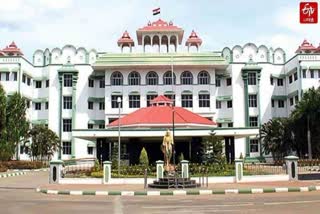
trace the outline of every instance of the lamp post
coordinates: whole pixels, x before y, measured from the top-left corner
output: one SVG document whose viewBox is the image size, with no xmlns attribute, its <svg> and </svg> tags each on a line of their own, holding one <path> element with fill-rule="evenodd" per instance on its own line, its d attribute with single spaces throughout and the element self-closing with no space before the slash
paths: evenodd
<svg viewBox="0 0 320 214">
<path fill-rule="evenodd" d="M 312 158 L 312 153 L 311 142 L 311 138 L 310 123 L 310 117 L 308 113 L 307 118 L 307 130 L 308 128 L 307 133 L 308 149 L 308 159 L 311 160 Z"/>
<path fill-rule="evenodd" d="M 120 116 L 121 100 L 122 102 L 121 97 L 119 97 L 117 98 L 118 110 L 119 110 L 118 113 L 118 177 L 120 177 L 120 163 L 121 155 L 120 151 L 121 152 L 120 148 L 121 146 L 120 131 Z"/>
</svg>

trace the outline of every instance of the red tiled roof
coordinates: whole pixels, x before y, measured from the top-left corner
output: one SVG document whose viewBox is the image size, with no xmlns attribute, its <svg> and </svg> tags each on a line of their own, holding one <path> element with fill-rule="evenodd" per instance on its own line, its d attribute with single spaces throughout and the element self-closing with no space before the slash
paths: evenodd
<svg viewBox="0 0 320 214">
<path fill-rule="evenodd" d="M 190 126 L 213 126 L 217 124 L 210 120 L 181 107 L 161 106 L 151 106 L 149 107 L 141 108 L 134 112 L 121 118 L 120 119 L 120 126 L 125 127 L 142 127 L 146 126 L 161 127 L 169 127 L 172 123 L 172 119 L 173 114 L 172 110 L 174 109 L 174 119 L 175 125 L 181 127 L 181 126 L 185 127 Z M 118 127 L 118 119 L 107 126 L 112 127 Z"/>
<path fill-rule="evenodd" d="M 172 100 L 163 95 L 159 95 L 161 96 L 158 96 L 152 100 L 151 99 L 150 104 L 163 103 L 167 103 L 172 104 L 173 102 Z"/>
<path fill-rule="evenodd" d="M 10 44 L 10 45 L 3 49 L 2 52 L 6 54 L 11 54 L 9 53 L 16 54 L 23 55 L 23 54 L 19 48 L 17 46 L 14 41 Z"/>
<path fill-rule="evenodd" d="M 202 39 L 200 39 L 194 30 L 193 30 L 191 34 L 187 40 L 186 42 L 186 46 L 195 44 L 200 45 L 202 44 Z"/>
<path fill-rule="evenodd" d="M 318 49 L 315 47 L 305 39 L 299 47 L 296 52 L 297 53 L 301 51 L 314 51 Z"/>
<path fill-rule="evenodd" d="M 125 31 L 122 36 L 118 41 L 117 44 L 118 42 L 118 46 L 120 46 L 122 44 L 132 44 L 130 45 L 134 46 L 134 42 L 133 39 L 132 39 L 127 31 Z"/>
</svg>

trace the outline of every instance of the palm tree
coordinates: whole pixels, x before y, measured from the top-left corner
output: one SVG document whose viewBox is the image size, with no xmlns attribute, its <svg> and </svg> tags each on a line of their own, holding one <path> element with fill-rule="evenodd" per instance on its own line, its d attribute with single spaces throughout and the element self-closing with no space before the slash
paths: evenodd
<svg viewBox="0 0 320 214">
<path fill-rule="evenodd" d="M 46 160 L 50 160 L 59 147 L 59 143 L 60 141 L 58 137 L 54 132 L 43 125 L 36 125 L 30 130 L 29 134 L 32 139 L 32 143 L 30 146 L 30 155 L 33 159 L 34 160 L 42 160 L 40 161 Z"/>
</svg>

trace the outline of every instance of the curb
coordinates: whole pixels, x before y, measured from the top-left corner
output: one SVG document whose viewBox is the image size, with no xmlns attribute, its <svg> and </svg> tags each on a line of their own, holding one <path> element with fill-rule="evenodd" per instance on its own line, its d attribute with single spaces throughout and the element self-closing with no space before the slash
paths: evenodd
<svg viewBox="0 0 320 214">
<path fill-rule="evenodd" d="M 27 173 L 25 172 L 14 172 L 14 173 L 0 174 L 0 178 L 12 177 L 17 176 L 24 175 Z"/>
<path fill-rule="evenodd" d="M 81 191 L 75 190 L 71 191 L 65 190 L 53 190 L 37 188 L 36 192 L 47 194 L 62 195 L 85 195 L 116 196 L 161 196 L 165 195 L 165 196 L 197 195 L 205 195 L 228 194 L 252 194 L 273 193 L 296 192 L 305 192 L 318 191 L 320 190 L 320 186 L 307 186 L 305 187 L 292 187 L 270 188 L 257 188 L 235 189 L 215 189 L 209 190 L 211 189 L 195 190 L 170 190 L 154 191 L 156 190 L 148 191 Z"/>
<path fill-rule="evenodd" d="M 21 170 L 15 169 L 11 171 L 18 172 L 39 172 L 42 171 L 40 172 L 44 171 L 47 172 L 45 171 L 49 171 L 49 168 L 43 168 L 39 169 L 23 169 Z"/>
</svg>

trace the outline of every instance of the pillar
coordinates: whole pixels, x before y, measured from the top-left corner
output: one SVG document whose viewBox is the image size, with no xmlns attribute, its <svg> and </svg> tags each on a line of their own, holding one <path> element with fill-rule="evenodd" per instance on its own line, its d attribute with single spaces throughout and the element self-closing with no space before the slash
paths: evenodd
<svg viewBox="0 0 320 214">
<path fill-rule="evenodd" d="M 294 156 L 287 156 L 283 159 L 285 159 L 286 166 L 287 168 L 287 172 L 289 176 L 289 180 L 292 181 L 297 181 L 298 179 L 298 157 Z"/>
<path fill-rule="evenodd" d="M 164 161 L 160 160 L 159 160 L 157 161 L 156 162 L 156 174 L 157 178 L 156 179 L 158 180 L 162 178 L 163 178 L 164 172 Z"/>
<path fill-rule="evenodd" d="M 242 76 L 244 83 L 244 99 L 245 107 L 244 105 L 245 111 L 245 126 L 248 127 L 249 127 L 249 111 L 248 94 L 248 75 L 247 71 L 243 70 L 242 72 Z M 248 157 L 250 156 L 249 139 L 250 138 L 246 137 L 246 155 L 244 156 Z"/>
<path fill-rule="evenodd" d="M 235 179 L 236 183 L 241 182 L 243 178 L 243 159 L 235 159 Z"/>
<path fill-rule="evenodd" d="M 55 160 L 50 162 L 50 166 L 49 183 L 52 184 L 59 184 L 60 182 L 60 180 L 62 176 L 63 165 L 63 161 L 59 160 Z"/>
<path fill-rule="evenodd" d="M 181 163 L 182 177 L 183 178 L 189 178 L 189 161 L 185 160 L 182 160 Z"/>
<path fill-rule="evenodd" d="M 76 88 L 78 77 L 78 73 L 73 73 L 72 78 L 72 129 L 75 129 L 76 119 Z M 72 138 L 72 148 L 71 146 L 72 154 L 72 158 L 75 158 L 75 140 L 73 136 Z"/>
<path fill-rule="evenodd" d="M 103 184 L 106 184 L 110 182 L 111 178 L 111 168 L 112 162 L 110 161 L 104 161 L 103 164 Z"/>
</svg>

